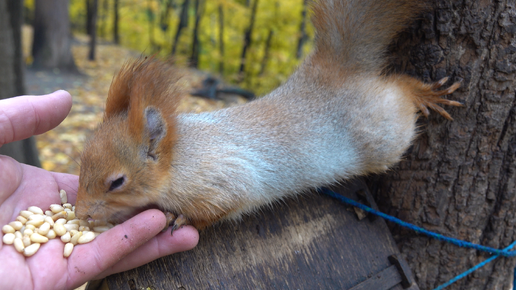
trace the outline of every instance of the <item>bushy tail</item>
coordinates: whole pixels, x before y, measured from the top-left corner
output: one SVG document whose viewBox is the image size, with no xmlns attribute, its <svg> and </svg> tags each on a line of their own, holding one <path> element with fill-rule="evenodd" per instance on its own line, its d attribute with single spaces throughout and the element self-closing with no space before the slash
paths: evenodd
<svg viewBox="0 0 516 290">
<path fill-rule="evenodd" d="M 338 64 L 348 70 L 370 72 L 380 72 L 386 64 L 385 53 L 394 36 L 404 28 L 410 20 L 417 16 L 425 6 L 421 0 L 317 0 L 313 6 L 313 22 L 316 29 L 315 50 L 313 57 L 320 61 L 331 62 L 334 66 Z"/>
</svg>

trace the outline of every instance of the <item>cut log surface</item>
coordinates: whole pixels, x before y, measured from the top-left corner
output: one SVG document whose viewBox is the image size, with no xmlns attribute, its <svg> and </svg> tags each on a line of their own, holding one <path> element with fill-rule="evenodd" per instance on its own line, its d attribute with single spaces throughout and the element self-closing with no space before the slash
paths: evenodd
<svg viewBox="0 0 516 290">
<path fill-rule="evenodd" d="M 363 290 L 368 285 L 382 285 L 378 289 L 402 289 L 402 276 L 389 260 L 388 256 L 400 254 L 383 218 L 358 220 L 354 211 L 348 206 L 330 197 L 315 193 L 311 193 L 299 198 L 287 200 L 249 216 L 238 222 L 225 222 L 217 224 L 201 232 L 198 246 L 190 251 L 165 257 L 133 270 L 113 275 L 107 278 L 110 289 L 205 289 L 349 289 L 356 287 Z M 413 282 L 409 289 L 419 289 Z M 346 196 L 354 197 L 354 194 L 345 193 Z M 354 192 L 348 185 L 347 192 Z M 413 274 L 407 273 L 411 281 Z"/>
</svg>

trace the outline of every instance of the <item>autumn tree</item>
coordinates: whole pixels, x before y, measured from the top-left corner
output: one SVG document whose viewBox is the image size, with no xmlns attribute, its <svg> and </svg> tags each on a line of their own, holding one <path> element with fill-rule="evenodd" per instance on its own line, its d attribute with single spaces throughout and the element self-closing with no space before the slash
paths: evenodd
<svg viewBox="0 0 516 290">
<path fill-rule="evenodd" d="M 88 59 L 91 61 L 95 60 L 96 51 L 97 33 L 98 8 L 98 0 L 87 0 L 88 22 L 88 29 L 87 29 L 90 36 L 89 47 Z"/>
<path fill-rule="evenodd" d="M 424 14 L 422 20 L 396 42 L 393 68 L 404 70 L 426 81 L 437 80 L 449 75 L 453 81 L 462 81 L 462 89 L 448 97 L 464 103 L 464 108 L 447 108 L 455 120 L 450 122 L 436 114 L 420 119 L 420 135 L 401 163 L 387 175 L 379 179 L 378 198 L 383 210 L 404 220 L 445 235 L 496 248 L 505 248 L 516 239 L 515 225 L 516 215 L 516 104 L 515 100 L 516 80 L 516 50 L 514 41 L 516 34 L 516 0 L 480 1 L 438 0 L 433 11 Z M 485 260 L 489 255 L 451 245 L 393 226 L 392 230 L 402 251 L 416 276 L 420 289 L 432 289 L 471 267 Z M 509 289 L 514 273 L 516 259 L 499 258 L 446 289 Z"/>
<path fill-rule="evenodd" d="M 21 45 L 21 26 L 23 19 L 23 2 L 16 0 L 2 0 L 0 3 L 0 90 L 0 99 L 8 98 L 25 94 L 23 71 L 23 61 Z M 11 156 L 20 162 L 38 166 L 40 165 L 34 139 L 31 138 L 6 144 L 0 147 L 0 154 Z"/>
<path fill-rule="evenodd" d="M 194 27 L 192 35 L 193 35 L 192 42 L 192 49 L 190 59 L 190 66 L 196 68 L 198 68 L 199 61 L 200 47 L 199 35 L 200 23 L 203 15 L 204 9 L 204 1 L 202 0 L 194 0 L 195 14 L 195 20 Z"/>
<path fill-rule="evenodd" d="M 172 46 L 171 53 L 172 56 L 176 54 L 177 47 L 179 42 L 179 37 L 180 37 L 183 30 L 185 28 L 188 26 L 189 16 L 188 12 L 189 6 L 189 0 L 184 0 L 181 9 L 178 26 L 177 25 L 177 30 L 175 34 L 174 39 Z"/>
<path fill-rule="evenodd" d="M 308 41 L 308 36 L 306 32 L 307 14 L 307 1 L 309 0 L 303 0 L 303 8 L 301 14 L 301 20 L 299 28 L 299 35 L 296 52 L 296 58 L 299 59 L 302 57 L 303 48 L 304 44 Z"/>
<path fill-rule="evenodd" d="M 119 21 L 119 0 L 113 0 L 113 42 L 116 44 L 120 44 Z"/>
<path fill-rule="evenodd" d="M 34 61 L 33 67 L 39 69 L 48 69 L 57 68 L 70 71 L 76 71 L 77 69 L 71 51 L 71 37 L 68 4 L 68 0 L 35 0 L 34 34 L 32 52 Z"/>
<path fill-rule="evenodd" d="M 245 69 L 247 52 L 251 44 L 252 39 L 252 35 L 256 17 L 259 0 L 254 0 L 250 13 L 251 13 L 249 24 L 245 31 L 244 36 L 244 41 L 242 49 L 241 58 L 240 56 L 241 61 L 240 64 L 239 73 L 241 76 L 245 73 Z M 248 7 L 250 5 L 249 1 L 248 3 Z"/>
</svg>

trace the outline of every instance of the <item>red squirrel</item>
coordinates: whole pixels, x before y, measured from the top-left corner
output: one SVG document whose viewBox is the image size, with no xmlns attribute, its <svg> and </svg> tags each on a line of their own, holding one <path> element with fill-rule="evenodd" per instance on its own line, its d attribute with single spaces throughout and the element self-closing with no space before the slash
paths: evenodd
<svg viewBox="0 0 516 290">
<path fill-rule="evenodd" d="M 458 89 L 460 83 L 454 83 L 448 89 L 438 90 L 448 79 L 428 84 L 406 75 L 385 73 L 387 62 L 386 50 L 393 39 L 426 6 L 419 0 L 318 0 L 313 5 L 313 23 L 316 29 L 314 50 L 286 82 L 268 95 L 243 105 L 201 114 L 178 114 L 175 109 L 182 94 L 178 71 L 154 58 L 140 59 L 126 64 L 114 78 L 108 95 L 103 122 L 87 142 L 82 153 L 76 212 L 79 217 L 121 222 L 147 208 L 157 208 L 169 213 L 170 220 L 175 220 L 173 229 L 186 223 L 201 229 L 220 220 L 236 218 L 281 199 L 360 175 L 384 172 L 398 162 L 415 137 L 418 110 L 427 117 L 430 108 L 451 121 L 450 115 L 439 105 L 461 106 L 461 103 L 440 98 Z"/>
</svg>

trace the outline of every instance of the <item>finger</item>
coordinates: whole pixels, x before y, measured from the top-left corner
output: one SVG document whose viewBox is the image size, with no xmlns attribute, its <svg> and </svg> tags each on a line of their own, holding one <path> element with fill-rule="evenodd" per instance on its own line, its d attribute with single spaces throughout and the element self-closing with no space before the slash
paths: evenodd
<svg viewBox="0 0 516 290">
<path fill-rule="evenodd" d="M 177 230 L 171 235 L 170 230 L 166 230 L 161 233 L 141 246 L 136 250 L 128 255 L 119 262 L 109 269 L 101 274 L 96 279 L 102 278 L 112 274 L 135 268 L 148 263 L 161 257 L 175 253 L 189 250 L 193 248 L 197 245 L 199 238 L 199 233 L 193 226 L 186 226 Z"/>
<path fill-rule="evenodd" d="M 123 223 L 98 236 L 94 241 L 88 244 L 78 246 L 74 249 L 72 254 L 69 259 L 68 273 L 69 277 L 69 286 L 73 287 L 91 279 L 110 268 L 130 253 L 155 236 L 162 230 L 166 223 L 166 219 L 164 215 L 161 211 L 152 209 L 143 212 Z"/>
<path fill-rule="evenodd" d="M 0 155 L 0 205 L 3 205 L 6 200 L 14 193 L 19 186 L 22 180 L 23 174 L 23 170 L 21 165 L 11 157 Z M 0 210 L 0 223 L 4 223 L 8 222 L 12 215 L 9 211 L 5 210 Z"/>
<path fill-rule="evenodd" d="M 6 99 L 0 101 L 0 145 L 27 138 L 33 135 L 45 132 L 57 126 L 67 115 L 71 108 L 72 102 L 70 94 L 65 91 L 57 91 L 51 94 L 40 96 L 24 96 Z"/>
</svg>

